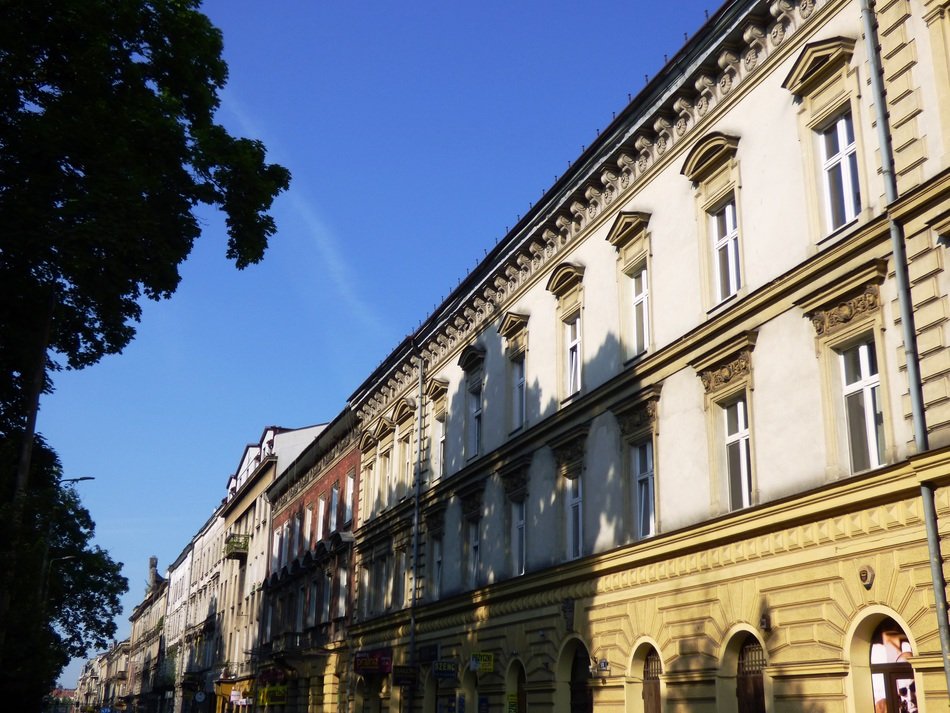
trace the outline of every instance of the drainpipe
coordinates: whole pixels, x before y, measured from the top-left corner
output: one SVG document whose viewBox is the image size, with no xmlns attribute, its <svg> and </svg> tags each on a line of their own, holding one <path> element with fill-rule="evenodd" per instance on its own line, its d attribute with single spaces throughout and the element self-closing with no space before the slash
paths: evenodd
<svg viewBox="0 0 950 713">
<path fill-rule="evenodd" d="M 420 348 L 416 347 L 419 366 L 418 397 L 417 442 L 415 476 L 413 502 L 412 541 L 412 589 L 410 601 L 409 656 L 409 664 L 414 672 L 416 665 L 416 607 L 418 591 L 419 533 L 420 515 L 420 503 L 422 480 L 422 464 L 424 429 L 423 424 L 425 411 L 424 396 L 424 381 L 425 361 Z M 406 713 L 412 713 L 417 680 L 410 686 L 407 702 Z"/>
<path fill-rule="evenodd" d="M 917 454 L 929 451 L 929 445 L 913 310 L 902 224 L 891 218 L 889 225 L 898 296 L 903 342 L 906 358 L 908 384 L 912 413 L 912 421 Z M 879 45 L 876 20 L 872 7 L 874 0 L 861 0 L 861 10 L 871 69 L 870 76 L 881 155 L 886 201 L 889 207 L 897 201 L 898 194 L 883 78 L 883 71 L 878 50 Z M 928 483 L 921 483 L 921 494 L 942 657 L 947 687 L 950 692 L 950 626 L 939 536 L 933 486 Z"/>
</svg>

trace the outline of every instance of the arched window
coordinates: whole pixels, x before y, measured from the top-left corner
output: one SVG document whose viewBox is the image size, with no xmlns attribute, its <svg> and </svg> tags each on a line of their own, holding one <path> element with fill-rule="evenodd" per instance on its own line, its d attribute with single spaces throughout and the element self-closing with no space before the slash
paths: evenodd
<svg viewBox="0 0 950 713">
<path fill-rule="evenodd" d="M 765 713 L 765 706 L 763 676 L 763 671 L 766 665 L 765 655 L 761 645 L 755 637 L 750 634 L 746 638 L 739 653 L 736 678 L 737 684 L 737 689 L 736 693 L 739 713 Z"/>
<path fill-rule="evenodd" d="M 918 709 L 915 683 L 913 669 L 908 660 L 912 653 L 908 638 L 900 626 L 892 618 L 885 618 L 876 629 L 871 639 L 870 664 L 874 705 L 874 713 L 917 713 Z"/>
<path fill-rule="evenodd" d="M 644 713 L 660 713 L 661 709 L 660 690 L 660 675 L 662 672 L 662 662 L 656 650 L 651 650 L 647 656 L 644 663 L 643 682 L 643 709 Z"/>
</svg>

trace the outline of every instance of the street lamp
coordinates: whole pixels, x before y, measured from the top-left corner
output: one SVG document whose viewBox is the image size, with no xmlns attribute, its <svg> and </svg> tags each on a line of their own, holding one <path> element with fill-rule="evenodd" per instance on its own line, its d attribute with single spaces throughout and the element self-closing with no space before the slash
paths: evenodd
<svg viewBox="0 0 950 713">
<path fill-rule="evenodd" d="M 70 483 L 70 484 L 80 482 L 86 481 L 95 480 L 95 477 L 91 476 L 80 476 L 82 477 L 73 478 L 61 479 L 57 481 L 59 485 Z"/>
<path fill-rule="evenodd" d="M 41 606 L 45 611 L 49 589 L 49 584 L 51 572 L 54 562 L 71 560 L 79 558 L 77 555 L 66 555 L 64 556 L 52 558 L 48 561 L 45 574 L 41 600 Z"/>
</svg>

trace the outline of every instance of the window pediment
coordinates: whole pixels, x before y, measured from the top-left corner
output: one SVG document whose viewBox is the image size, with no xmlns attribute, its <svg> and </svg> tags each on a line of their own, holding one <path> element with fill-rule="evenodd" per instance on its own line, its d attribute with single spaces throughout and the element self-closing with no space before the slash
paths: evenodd
<svg viewBox="0 0 950 713">
<path fill-rule="evenodd" d="M 617 216 L 606 237 L 607 241 L 619 251 L 629 244 L 644 236 L 646 233 L 651 214 L 644 212 L 623 211 Z"/>
<path fill-rule="evenodd" d="M 446 396 L 448 388 L 448 382 L 440 379 L 430 379 L 425 389 L 425 394 L 428 399 L 435 401 Z"/>
<path fill-rule="evenodd" d="M 808 93 L 818 83 L 850 64 L 855 45 L 855 39 L 840 36 L 809 44 L 803 50 L 781 86 L 797 96 Z"/>
<path fill-rule="evenodd" d="M 805 316 L 810 319 L 819 337 L 832 333 L 860 318 L 872 314 L 880 308 L 879 285 L 883 283 L 887 273 L 887 263 L 883 260 L 877 260 L 834 281 L 831 288 L 824 288 L 795 303 L 805 312 Z"/>
<path fill-rule="evenodd" d="M 585 268 L 583 266 L 565 262 L 557 266 L 552 273 L 545 288 L 559 299 L 567 295 L 570 291 L 576 288 L 582 284 L 583 277 Z"/>
<path fill-rule="evenodd" d="M 358 446 L 361 452 L 366 453 L 373 450 L 375 447 L 377 440 L 371 431 L 367 430 L 361 435 Z"/>
<path fill-rule="evenodd" d="M 469 345 L 464 348 L 461 353 L 459 359 L 458 364 L 463 371 L 468 372 L 472 372 L 481 368 L 485 358 L 485 350 L 479 347 L 473 345 Z"/>
<path fill-rule="evenodd" d="M 394 407 L 392 413 L 392 422 L 399 424 L 411 418 L 415 412 L 415 405 L 413 400 L 408 398 L 401 398 Z"/>
<path fill-rule="evenodd" d="M 687 155 L 681 173 L 693 182 L 699 182 L 703 180 L 716 170 L 721 168 L 735 157 L 740 137 L 733 136 L 718 132 L 714 132 L 707 135 L 696 143 Z"/>
<path fill-rule="evenodd" d="M 548 443 L 554 455 L 559 475 L 572 480 L 580 476 L 583 470 L 586 451 L 586 445 L 589 429 L 589 425 L 585 424 L 569 431 L 559 436 Z"/>
<path fill-rule="evenodd" d="M 382 416 L 377 422 L 373 431 L 373 436 L 376 441 L 382 441 L 387 435 L 392 434 L 395 430 L 395 425 L 393 421 Z"/>
<path fill-rule="evenodd" d="M 498 329 L 499 335 L 506 339 L 513 339 L 526 329 L 529 317 L 526 315 L 509 312 L 505 315 Z"/>
</svg>

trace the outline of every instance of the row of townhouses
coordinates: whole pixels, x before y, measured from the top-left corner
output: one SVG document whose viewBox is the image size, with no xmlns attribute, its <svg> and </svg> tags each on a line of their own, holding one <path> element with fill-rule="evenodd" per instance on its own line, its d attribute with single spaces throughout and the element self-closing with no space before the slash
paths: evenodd
<svg viewBox="0 0 950 713">
<path fill-rule="evenodd" d="M 97 705 L 153 712 L 452 713 L 754 711 L 901 712 L 947 710 L 950 672 L 945 570 L 950 525 L 950 279 L 944 265 L 950 244 L 950 1 L 939 0 L 731 0 L 718 10 L 439 307 L 355 389 L 344 409 L 325 425 L 293 430 L 270 428 L 245 453 L 220 506 L 161 578 L 153 565 L 147 594 L 132 614 L 132 638 L 90 663 L 78 695 L 103 694 Z"/>
</svg>

